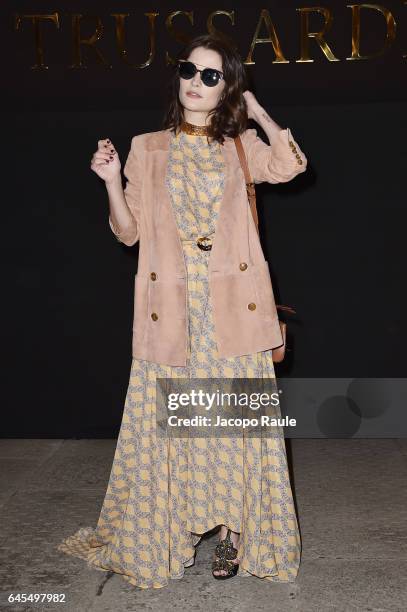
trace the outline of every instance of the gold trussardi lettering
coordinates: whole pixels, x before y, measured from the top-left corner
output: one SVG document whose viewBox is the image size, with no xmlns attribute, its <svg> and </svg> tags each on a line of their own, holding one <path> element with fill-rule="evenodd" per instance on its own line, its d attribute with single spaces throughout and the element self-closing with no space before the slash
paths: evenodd
<svg viewBox="0 0 407 612">
<path fill-rule="evenodd" d="M 30 67 L 34 70 L 45 70 L 49 68 L 49 66 L 45 64 L 44 57 L 44 49 L 42 23 L 48 20 L 52 21 L 56 28 L 56 29 L 60 29 L 60 22 L 58 12 L 53 14 L 32 14 L 28 15 L 24 14 L 20 15 L 15 13 L 14 28 L 16 31 L 20 29 L 23 19 L 30 20 L 33 27 L 36 63 Z"/>
<path fill-rule="evenodd" d="M 391 12 L 386 8 L 380 5 L 374 4 L 361 4 L 357 5 L 346 5 L 352 9 L 352 56 L 345 58 L 348 60 L 363 60 L 375 58 L 384 54 L 388 50 L 395 39 L 396 35 L 396 22 Z M 381 49 L 368 55 L 360 55 L 360 48 L 361 14 L 361 8 L 379 11 L 378 12 L 386 19 L 386 35 L 384 43 Z"/>
<path fill-rule="evenodd" d="M 115 28 L 116 42 L 119 54 L 122 60 L 131 67 L 134 68 L 142 69 L 152 64 L 155 54 L 156 47 L 155 42 L 155 21 L 159 13 L 155 12 L 150 13 L 144 13 L 144 15 L 148 20 L 149 44 L 150 49 L 146 61 L 140 64 L 135 63 L 131 63 L 128 57 L 128 53 L 126 47 L 125 24 L 125 18 L 130 16 L 130 14 L 110 14 L 115 20 Z"/>
<path fill-rule="evenodd" d="M 22 20 L 28 21 L 32 27 L 34 45 L 35 63 L 30 67 L 34 70 L 45 70 L 49 68 L 46 61 L 50 56 L 47 21 L 51 21 L 56 31 L 65 27 L 66 19 L 70 19 L 72 53 L 73 61 L 69 67 L 73 69 L 81 69 L 95 63 L 109 69 L 113 67 L 98 46 L 104 35 L 104 25 L 101 16 L 92 14 L 68 13 L 63 20 L 58 12 L 50 14 L 14 14 L 14 30 L 22 30 Z M 350 40 L 351 54 L 346 60 L 369 60 L 385 54 L 396 40 L 396 22 L 390 10 L 380 4 L 346 4 L 352 15 Z M 136 18 L 130 26 L 126 19 L 131 13 L 113 13 L 108 16 L 115 21 L 115 41 L 120 61 L 134 69 L 143 69 L 152 65 L 156 52 L 157 18 L 161 15 L 156 11 L 143 13 L 143 19 Z M 319 6 L 295 8 L 299 18 L 300 57 L 295 63 L 315 62 L 311 55 L 314 50 L 309 42 L 313 39 L 325 58 L 330 62 L 342 61 L 335 54 L 329 35 L 333 25 L 333 11 L 329 8 Z M 245 64 L 255 64 L 253 56 L 257 44 L 270 44 L 275 58 L 271 63 L 290 63 L 284 52 L 277 29 L 268 10 L 261 9 L 255 31 L 251 41 Z M 363 16 L 368 10 L 378 13 L 378 19 L 384 19 L 386 23 L 386 33 L 380 47 L 369 55 L 363 54 L 363 33 L 366 29 L 363 23 Z M 182 45 L 187 44 L 195 34 L 191 29 L 188 33 L 175 27 L 174 23 L 177 18 L 189 21 L 189 25 L 194 26 L 194 11 L 174 10 L 163 19 L 164 26 L 171 38 Z M 148 48 L 145 59 L 141 64 L 130 61 L 126 45 L 126 31 L 128 36 L 140 27 L 148 29 Z M 235 27 L 235 11 L 218 10 L 210 12 L 206 23 L 208 32 L 221 34 L 237 46 L 234 40 L 214 27 L 214 18 L 224 14 Z M 310 31 L 309 17 L 313 14 L 322 18 L 322 23 L 318 31 Z M 85 37 L 82 32 L 84 21 L 88 26 L 89 20 L 94 32 Z M 165 50 L 165 61 L 167 65 L 174 63 L 174 59 Z M 261 38 L 260 31 L 265 26 L 269 36 Z M 86 54 L 86 63 L 81 54 L 84 48 L 91 52 Z M 295 30 L 290 26 L 290 35 Z M 348 36 L 347 32 L 342 32 L 343 36 Z M 403 0 L 402 4 L 407 4 L 407 0 Z M 405 52 L 402 57 L 407 57 Z"/>
</svg>

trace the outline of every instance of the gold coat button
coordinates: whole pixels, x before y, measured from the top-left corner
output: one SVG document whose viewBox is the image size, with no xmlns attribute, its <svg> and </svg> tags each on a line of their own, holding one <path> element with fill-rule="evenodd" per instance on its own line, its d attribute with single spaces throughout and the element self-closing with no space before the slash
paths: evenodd
<svg viewBox="0 0 407 612">
<path fill-rule="evenodd" d="M 150 277 L 152 280 L 156 280 L 157 276 L 158 275 L 154 272 L 151 272 Z"/>
<path fill-rule="evenodd" d="M 303 162 L 300 158 L 300 160 L 298 160 L 298 164 L 301 164 L 299 165 L 303 164 Z"/>
<path fill-rule="evenodd" d="M 158 319 L 158 315 L 154 312 L 151 314 L 151 318 L 155 321 Z"/>
<path fill-rule="evenodd" d="M 242 271 L 246 270 L 247 268 L 248 267 L 246 262 L 241 262 L 239 266 Z"/>
<path fill-rule="evenodd" d="M 253 311 L 254 310 L 256 309 L 256 304 L 254 303 L 249 303 L 248 305 L 248 309 Z"/>
</svg>

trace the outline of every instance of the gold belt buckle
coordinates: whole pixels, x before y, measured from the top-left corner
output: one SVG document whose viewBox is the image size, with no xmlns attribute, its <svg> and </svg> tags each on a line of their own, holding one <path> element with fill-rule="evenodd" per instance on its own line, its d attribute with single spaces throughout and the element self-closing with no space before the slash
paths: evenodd
<svg viewBox="0 0 407 612">
<path fill-rule="evenodd" d="M 211 250 L 212 246 L 212 244 L 206 244 L 204 243 L 211 240 L 211 238 L 206 236 L 205 236 L 197 239 L 197 243 L 198 247 L 202 250 L 207 251 Z"/>
</svg>

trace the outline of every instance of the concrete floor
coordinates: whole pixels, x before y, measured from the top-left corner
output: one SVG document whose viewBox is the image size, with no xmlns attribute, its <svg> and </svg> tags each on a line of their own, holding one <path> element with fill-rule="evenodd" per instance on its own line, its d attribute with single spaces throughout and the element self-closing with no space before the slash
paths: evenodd
<svg viewBox="0 0 407 612">
<path fill-rule="evenodd" d="M 63 554 L 56 550 L 56 543 L 82 526 L 95 526 L 104 496 L 116 444 L 116 440 L 0 440 L 0 544 L 1 610 L 52 610 L 104 612 L 137 611 L 254 611 L 302 612 L 407 611 L 407 439 L 294 439 L 287 442 L 303 546 L 302 561 L 297 581 L 291 584 L 265 583 L 255 577 L 216 581 L 210 575 L 210 561 L 216 535 L 198 545 L 196 564 L 187 570 L 183 579 L 173 581 L 164 589 L 146 590 L 134 588 L 115 574 L 88 569 L 84 561 Z M 11 593 L 66 593 L 66 604 L 35 605 L 7 604 L 7 597 Z"/>
</svg>

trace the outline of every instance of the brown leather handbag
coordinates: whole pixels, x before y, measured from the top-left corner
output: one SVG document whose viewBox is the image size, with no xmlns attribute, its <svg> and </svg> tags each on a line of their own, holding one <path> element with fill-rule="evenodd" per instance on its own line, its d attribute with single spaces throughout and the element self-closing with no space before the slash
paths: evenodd
<svg viewBox="0 0 407 612">
<path fill-rule="evenodd" d="M 240 136 L 237 136 L 234 140 L 239 158 L 245 177 L 247 194 L 252 214 L 258 234 L 259 233 L 256 203 L 255 183 L 251 179 L 246 157 Z M 280 362 L 284 359 L 286 347 L 286 322 L 279 320 L 280 328 L 283 340 L 283 344 L 280 346 L 272 349 L 272 354 L 273 362 Z M 277 309 L 293 313 L 297 312 L 292 307 L 283 305 L 276 305 Z"/>
</svg>

